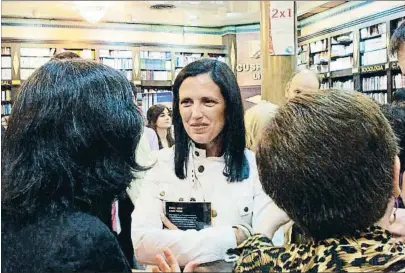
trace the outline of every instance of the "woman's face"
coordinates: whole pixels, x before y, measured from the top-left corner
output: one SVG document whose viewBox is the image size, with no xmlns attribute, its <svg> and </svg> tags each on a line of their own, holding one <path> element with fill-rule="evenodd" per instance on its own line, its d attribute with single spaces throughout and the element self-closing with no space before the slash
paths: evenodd
<svg viewBox="0 0 405 273">
<path fill-rule="evenodd" d="M 189 137 L 195 142 L 199 144 L 207 144 L 214 140 L 220 133 L 224 127 L 225 123 L 225 102 L 219 87 L 215 83 L 208 74 L 201 74 L 194 77 L 189 77 L 184 80 L 179 89 L 179 107 L 180 113 L 184 127 Z"/>
<path fill-rule="evenodd" d="M 7 117 L 2 117 L 1 122 L 2 122 L 2 126 L 5 128 L 7 128 L 8 122 Z"/>
<path fill-rule="evenodd" d="M 172 125 L 172 119 L 170 113 L 166 107 L 163 112 L 158 116 L 156 123 L 156 127 L 162 129 L 167 129 L 171 127 Z"/>
</svg>

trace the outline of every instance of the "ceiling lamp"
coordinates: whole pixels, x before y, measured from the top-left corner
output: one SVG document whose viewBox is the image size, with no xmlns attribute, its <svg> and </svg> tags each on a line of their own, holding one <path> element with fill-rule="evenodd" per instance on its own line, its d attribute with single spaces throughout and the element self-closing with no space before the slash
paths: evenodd
<svg viewBox="0 0 405 273">
<path fill-rule="evenodd" d="M 94 2 L 88 1 L 90 2 L 82 1 L 77 1 L 73 3 L 75 3 L 76 9 L 83 18 L 87 21 L 91 23 L 96 23 L 100 21 L 102 19 L 111 3 L 107 2 Z"/>
</svg>

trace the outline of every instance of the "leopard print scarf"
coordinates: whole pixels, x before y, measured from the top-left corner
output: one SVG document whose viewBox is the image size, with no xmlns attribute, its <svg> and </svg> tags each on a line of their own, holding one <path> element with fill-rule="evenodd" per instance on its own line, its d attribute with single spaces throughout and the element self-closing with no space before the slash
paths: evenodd
<svg viewBox="0 0 405 273">
<path fill-rule="evenodd" d="M 332 271 L 349 272 L 367 272 L 388 271 L 405 272 L 405 244 L 395 241 L 390 233 L 376 226 L 374 226 L 361 232 L 350 238 L 344 237 L 337 239 L 329 239 L 307 244 L 292 244 L 281 247 L 275 247 L 267 237 L 258 234 L 251 237 L 236 248 L 228 251 L 228 255 L 237 255 L 239 256 L 234 269 L 235 273 L 244 272 L 328 272 Z"/>
</svg>

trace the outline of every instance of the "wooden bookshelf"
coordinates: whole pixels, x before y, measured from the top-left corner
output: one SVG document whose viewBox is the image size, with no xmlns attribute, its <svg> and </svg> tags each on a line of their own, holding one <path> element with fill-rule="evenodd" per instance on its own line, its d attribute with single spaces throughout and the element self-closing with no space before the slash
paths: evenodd
<svg viewBox="0 0 405 273">
<path fill-rule="evenodd" d="M 321 82 L 321 89 L 334 88 L 344 90 L 356 90 L 369 96 L 380 103 L 388 103 L 392 101 L 392 92 L 400 88 L 405 88 L 405 78 L 402 76 L 395 57 L 391 57 L 388 51 L 388 44 L 392 35 L 401 22 L 405 21 L 405 17 L 384 18 L 364 23 L 354 27 L 338 31 L 319 37 L 314 37 L 298 44 L 297 61 L 298 68 L 306 68 L 311 69 L 317 72 Z M 334 62 L 340 59 L 345 59 L 339 64 Z M 308 48 L 309 52 L 305 52 L 304 48 Z M 324 59 L 320 57 L 323 53 Z M 304 63 L 307 58 L 308 62 Z"/>
</svg>

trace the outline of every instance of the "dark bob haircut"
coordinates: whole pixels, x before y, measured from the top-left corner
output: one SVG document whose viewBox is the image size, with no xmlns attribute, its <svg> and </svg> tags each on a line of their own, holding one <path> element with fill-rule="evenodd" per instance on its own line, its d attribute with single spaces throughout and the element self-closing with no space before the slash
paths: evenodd
<svg viewBox="0 0 405 273">
<path fill-rule="evenodd" d="M 181 85 L 185 79 L 202 74 L 208 74 L 215 83 L 220 89 L 225 102 L 225 126 L 221 133 L 224 140 L 224 147 L 223 147 L 225 163 L 223 174 L 227 177 L 229 182 L 241 181 L 249 177 L 249 167 L 247 159 L 244 153 L 245 145 L 245 136 L 244 113 L 240 91 L 235 76 L 226 63 L 211 59 L 201 59 L 187 65 L 178 75 L 173 86 L 173 121 L 175 133 L 175 172 L 177 177 L 184 179 L 187 175 L 187 165 L 189 153 L 189 145 L 190 139 L 184 128 L 179 109 L 179 90 Z"/>
<path fill-rule="evenodd" d="M 389 200 L 393 194 L 393 187 L 392 183 L 394 159 L 398 152 L 395 136 L 387 120 L 380 110 L 378 105 L 366 96 L 358 92 L 330 91 L 320 91 L 297 96 L 281 108 L 274 119 L 270 121 L 263 134 L 256 155 L 259 173 L 264 190 L 289 216 L 306 234 L 316 240 L 344 236 L 353 236 L 358 232 L 375 224 L 385 213 Z"/>
<path fill-rule="evenodd" d="M 116 197 L 124 192 L 133 178 L 133 171 L 144 170 L 135 161 L 135 150 L 143 130 L 143 118 L 132 101 L 132 91 L 129 81 L 119 72 L 105 65 L 83 60 L 52 60 L 36 70 L 22 86 L 14 105 L 3 147 L 2 182 L 2 214 L 10 221 L 23 224 L 29 221 L 37 221 L 42 214 L 58 213 L 67 210 L 73 210 L 89 212 L 108 224 L 111 220 L 111 204 Z"/>
</svg>

